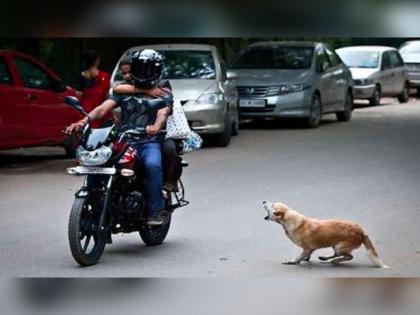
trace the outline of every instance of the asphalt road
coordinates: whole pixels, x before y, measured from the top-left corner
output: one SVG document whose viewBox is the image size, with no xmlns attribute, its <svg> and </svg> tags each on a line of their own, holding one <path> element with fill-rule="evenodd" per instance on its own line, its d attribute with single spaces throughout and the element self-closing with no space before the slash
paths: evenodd
<svg viewBox="0 0 420 315">
<path fill-rule="evenodd" d="M 389 98 L 378 107 L 361 107 L 355 110 L 352 121 L 348 123 L 337 123 L 334 116 L 326 116 L 321 127 L 314 130 L 304 129 L 291 122 L 258 125 L 246 124 L 228 148 L 206 148 L 186 156 L 190 164 L 183 177 L 190 206 L 176 211 L 167 240 L 163 245 L 152 248 L 144 246 L 137 234 L 115 235 L 113 244 L 107 247 L 100 264 L 87 268 L 79 268 L 71 257 L 67 241 L 67 220 L 74 193 L 81 184 L 81 179 L 63 174 L 65 168 L 74 164 L 73 160 L 65 159 L 60 148 L 41 148 L 0 152 L 0 273 L 3 277 L 14 276 L 41 276 L 110 277 L 119 276 L 142 277 L 319 277 L 364 276 L 371 277 L 420 276 L 420 102 L 412 100 L 407 104 L 399 104 Z M 260 203 L 264 200 L 281 201 L 311 217 L 324 218 L 342 218 L 356 221 L 363 225 L 383 259 L 392 269 L 384 270 L 372 267 L 364 248 L 355 251 L 353 261 L 334 266 L 318 262 L 316 252 L 311 263 L 300 266 L 283 266 L 280 261 L 296 257 L 301 251 L 287 239 L 280 226 L 263 220 L 265 214 Z"/>
</svg>

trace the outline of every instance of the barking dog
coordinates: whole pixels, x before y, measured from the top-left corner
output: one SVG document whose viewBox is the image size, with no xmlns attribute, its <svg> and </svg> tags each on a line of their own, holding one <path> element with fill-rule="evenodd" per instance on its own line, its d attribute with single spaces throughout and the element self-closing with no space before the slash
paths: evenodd
<svg viewBox="0 0 420 315">
<path fill-rule="evenodd" d="M 268 214 L 264 219 L 276 222 L 282 225 L 286 234 L 293 243 L 301 247 L 303 251 L 299 257 L 292 261 L 282 262 L 285 264 L 298 264 L 302 261 L 309 261 L 312 253 L 317 249 L 331 247 L 334 249 L 334 255 L 326 257 L 320 255 L 319 259 L 323 261 L 330 261 L 335 264 L 353 259 L 351 252 L 362 244 L 366 247 L 370 260 L 377 266 L 383 268 L 389 268 L 380 258 L 369 238 L 358 224 L 349 221 L 337 220 L 320 220 L 308 218 L 285 205 L 279 202 L 275 203 L 263 201 L 263 205 Z"/>
</svg>

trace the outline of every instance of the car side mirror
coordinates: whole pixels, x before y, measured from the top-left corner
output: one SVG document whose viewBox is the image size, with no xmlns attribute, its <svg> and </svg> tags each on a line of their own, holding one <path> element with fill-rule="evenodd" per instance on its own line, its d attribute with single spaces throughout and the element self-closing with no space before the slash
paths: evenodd
<svg viewBox="0 0 420 315">
<path fill-rule="evenodd" d="M 323 62 L 322 63 L 317 65 L 317 71 L 318 73 L 322 73 L 326 71 L 328 68 L 328 63 L 325 61 Z"/>
<path fill-rule="evenodd" d="M 238 76 L 237 73 L 231 71 L 227 71 L 226 76 L 226 77 L 228 81 L 237 80 Z"/>
<path fill-rule="evenodd" d="M 67 85 L 64 81 L 60 80 L 53 80 L 51 83 L 51 87 L 53 90 L 54 91 L 58 93 L 62 93 L 62 92 L 66 91 L 67 87 Z"/>
</svg>

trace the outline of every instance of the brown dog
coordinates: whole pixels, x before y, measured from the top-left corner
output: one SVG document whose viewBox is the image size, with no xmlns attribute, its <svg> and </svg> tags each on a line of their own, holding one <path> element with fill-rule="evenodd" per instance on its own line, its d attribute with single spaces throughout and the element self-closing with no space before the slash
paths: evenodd
<svg viewBox="0 0 420 315">
<path fill-rule="evenodd" d="M 279 202 L 274 203 L 264 201 L 263 205 L 268 214 L 264 219 L 276 222 L 282 225 L 286 234 L 293 243 L 301 247 L 303 251 L 299 257 L 292 261 L 287 261 L 283 264 L 298 264 L 302 261 L 309 261 L 313 251 L 322 248 L 332 247 L 334 250 L 334 255 L 327 257 L 320 256 L 319 259 L 323 261 L 331 260 L 331 263 L 338 263 L 353 259 L 351 252 L 362 244 L 366 247 L 370 258 L 375 265 L 382 268 L 388 268 L 379 257 L 374 247 L 369 238 L 358 224 L 349 221 L 337 220 L 320 220 L 308 218 L 285 205 Z"/>
</svg>

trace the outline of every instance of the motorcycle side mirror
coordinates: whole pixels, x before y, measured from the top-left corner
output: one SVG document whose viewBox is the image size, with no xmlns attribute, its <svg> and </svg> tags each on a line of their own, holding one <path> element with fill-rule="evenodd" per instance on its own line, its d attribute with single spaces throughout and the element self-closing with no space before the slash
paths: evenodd
<svg viewBox="0 0 420 315">
<path fill-rule="evenodd" d="M 79 100 L 76 97 L 72 96 L 66 96 L 64 100 L 65 104 L 66 104 L 72 107 L 78 111 L 79 112 L 86 116 L 88 116 L 84 109 L 82 107 Z"/>
</svg>

